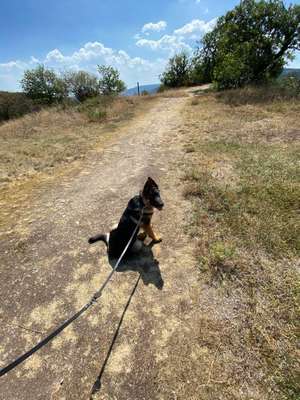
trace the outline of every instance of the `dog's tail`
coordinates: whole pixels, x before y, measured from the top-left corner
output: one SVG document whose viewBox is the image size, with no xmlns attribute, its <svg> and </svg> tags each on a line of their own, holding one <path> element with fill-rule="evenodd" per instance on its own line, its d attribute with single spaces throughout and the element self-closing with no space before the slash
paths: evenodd
<svg viewBox="0 0 300 400">
<path fill-rule="evenodd" d="M 103 241 L 106 245 L 107 246 L 108 246 L 109 240 L 109 233 L 105 233 L 107 234 L 99 234 L 89 238 L 88 241 L 89 244 L 92 244 L 98 241 Z"/>
</svg>

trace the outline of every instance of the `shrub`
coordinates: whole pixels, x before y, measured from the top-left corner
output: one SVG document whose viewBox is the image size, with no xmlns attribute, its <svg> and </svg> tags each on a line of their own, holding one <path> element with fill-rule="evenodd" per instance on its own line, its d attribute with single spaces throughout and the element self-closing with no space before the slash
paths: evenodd
<svg viewBox="0 0 300 400">
<path fill-rule="evenodd" d="M 87 111 L 87 116 L 90 122 L 99 122 L 104 121 L 107 117 L 107 112 L 106 110 L 96 109 L 92 109 Z"/>
<path fill-rule="evenodd" d="M 0 92 L 0 121 L 6 121 L 13 118 L 16 118 L 33 111 L 37 111 L 39 108 L 32 100 L 28 98 L 22 93 Z"/>
<path fill-rule="evenodd" d="M 96 97 L 99 93 L 99 85 L 98 80 L 96 76 L 85 71 L 80 71 L 76 72 L 70 72 L 66 74 L 64 78 L 68 86 L 70 92 L 74 95 L 77 100 L 81 102 L 91 97 Z"/>
<path fill-rule="evenodd" d="M 233 105 L 254 104 L 259 104 L 270 103 L 274 101 L 281 100 L 291 100 L 300 98 L 300 80 L 293 76 L 286 76 L 281 78 L 274 82 L 267 85 L 255 86 L 249 86 L 242 88 L 234 89 L 223 91 L 217 94 L 217 98 L 227 104 Z"/>
<path fill-rule="evenodd" d="M 84 113 L 88 118 L 91 122 L 99 122 L 104 120 L 107 116 L 107 109 L 112 106 L 113 100 L 114 102 L 114 97 L 112 96 L 99 96 L 91 98 L 88 99 L 83 103 L 79 106 L 79 111 Z"/>
</svg>

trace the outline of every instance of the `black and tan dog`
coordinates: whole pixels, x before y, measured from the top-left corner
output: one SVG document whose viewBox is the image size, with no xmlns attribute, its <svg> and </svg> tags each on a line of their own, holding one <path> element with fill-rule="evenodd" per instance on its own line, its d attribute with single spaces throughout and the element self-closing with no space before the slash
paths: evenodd
<svg viewBox="0 0 300 400">
<path fill-rule="evenodd" d="M 155 208 L 159 210 L 163 208 L 164 204 L 160 196 L 159 187 L 153 179 L 149 177 L 146 182 L 142 191 L 139 195 L 134 196 L 129 202 L 119 222 L 118 226 L 109 233 L 105 234 L 99 234 L 89 239 L 90 244 L 100 240 L 105 242 L 108 248 L 108 253 L 110 257 L 115 258 L 119 257 L 123 251 L 130 239 L 138 224 L 140 224 L 134 235 L 126 254 L 137 251 L 140 243 L 149 236 L 155 244 L 161 241 L 160 237 L 154 233 L 151 223 L 151 219 Z"/>
</svg>

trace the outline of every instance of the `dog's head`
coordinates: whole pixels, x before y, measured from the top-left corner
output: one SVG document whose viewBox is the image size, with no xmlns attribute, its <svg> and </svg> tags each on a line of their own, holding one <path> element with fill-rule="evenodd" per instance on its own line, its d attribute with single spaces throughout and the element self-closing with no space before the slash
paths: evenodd
<svg viewBox="0 0 300 400">
<path fill-rule="evenodd" d="M 151 206 L 156 208 L 159 210 L 163 209 L 164 204 L 160 196 L 160 193 L 159 188 L 155 181 L 151 178 L 149 177 L 146 182 L 143 189 L 142 194 L 143 198 L 147 200 L 150 204 Z"/>
</svg>

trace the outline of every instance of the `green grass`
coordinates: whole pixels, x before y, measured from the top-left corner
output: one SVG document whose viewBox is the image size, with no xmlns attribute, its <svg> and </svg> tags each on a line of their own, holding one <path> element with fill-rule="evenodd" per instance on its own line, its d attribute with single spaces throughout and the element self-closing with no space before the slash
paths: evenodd
<svg viewBox="0 0 300 400">
<path fill-rule="evenodd" d="M 189 163 L 185 162 L 185 195 L 193 203 L 193 214 L 187 228 L 196 243 L 196 255 L 200 284 L 210 288 L 209 294 L 217 299 L 216 304 L 235 304 L 238 310 L 234 320 L 234 329 L 228 330 L 228 324 L 218 321 L 219 343 L 245 360 L 245 372 L 238 378 L 230 371 L 235 371 L 236 365 L 231 359 L 222 365 L 221 356 L 215 360 L 231 379 L 231 389 L 238 393 L 240 389 L 240 380 L 244 382 L 245 394 L 254 387 L 264 394 L 261 398 L 276 400 L 300 400 L 299 365 L 297 358 L 297 336 L 299 301 L 299 277 L 296 266 L 300 251 L 300 220 L 299 216 L 300 202 L 300 143 L 295 133 L 299 132 L 299 103 L 278 103 L 270 101 L 232 108 L 233 99 L 227 105 L 212 93 L 201 97 L 201 103 L 187 108 L 186 113 L 187 123 L 190 128 L 189 135 L 184 135 L 186 156 Z M 230 399 L 230 390 L 225 386 L 219 386 L 220 398 Z M 213 315 L 209 316 L 212 327 L 216 323 Z M 205 335 L 209 337 L 214 333 L 208 329 Z M 264 377 L 253 382 L 250 377 Z M 229 99 L 233 92 L 222 94 Z M 258 98 L 260 93 L 252 93 L 253 97 Z M 236 105 L 241 102 L 242 96 L 236 100 Z M 242 104 L 248 104 L 247 99 L 243 99 Z M 218 352 L 217 344 L 213 351 Z"/>
<path fill-rule="evenodd" d="M 300 248 L 299 214 L 300 184 L 299 158 L 300 150 L 299 145 L 292 148 L 283 148 L 277 145 L 249 144 L 243 144 L 232 142 L 212 141 L 198 146 L 198 152 L 208 155 L 215 153 L 230 156 L 236 172 L 239 177 L 236 185 L 225 185 L 214 178 L 213 174 L 207 171 L 191 171 L 189 179 L 194 182 L 191 194 L 201 197 L 203 201 L 203 205 L 207 212 L 216 214 L 217 221 L 230 231 L 232 235 L 242 240 L 244 245 L 251 248 L 260 246 L 269 254 L 275 257 L 295 256 L 299 254 Z"/>
</svg>

